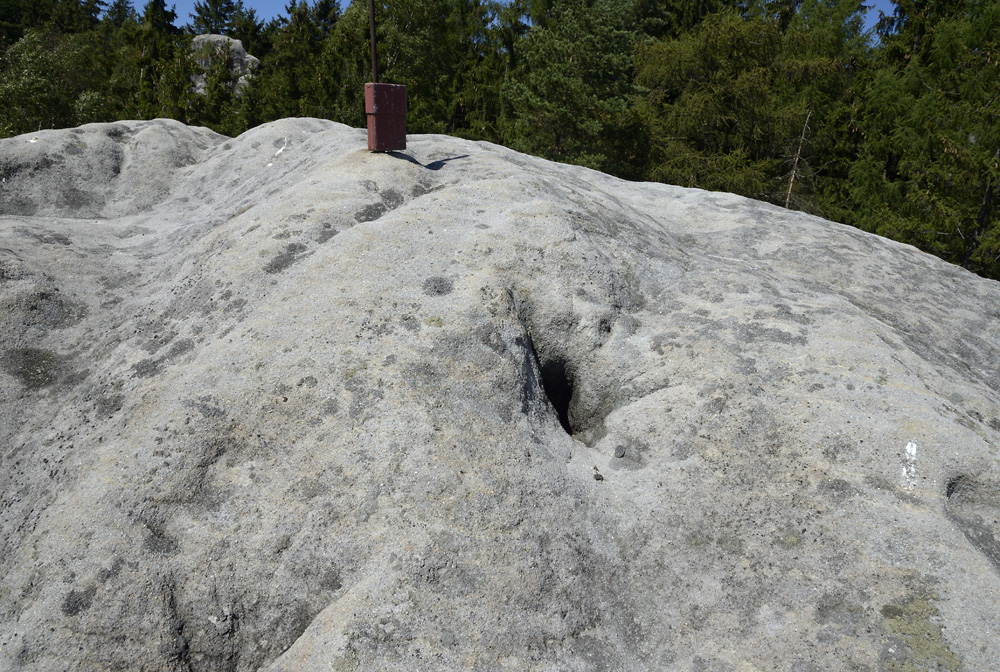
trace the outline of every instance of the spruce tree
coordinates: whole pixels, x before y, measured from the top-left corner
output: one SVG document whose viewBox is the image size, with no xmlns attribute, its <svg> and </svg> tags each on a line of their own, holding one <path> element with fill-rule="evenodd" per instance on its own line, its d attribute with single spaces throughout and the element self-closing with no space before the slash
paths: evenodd
<svg viewBox="0 0 1000 672">
<path fill-rule="evenodd" d="M 893 17 L 882 24 L 883 42 L 876 69 L 861 98 L 859 120 L 865 140 L 858 160 L 851 169 L 851 195 L 858 226 L 914 245 L 990 277 L 1000 278 L 1000 213 L 996 205 L 1000 163 L 1000 4 L 983 0 L 952 0 L 926 3 L 899 2 Z"/>
<path fill-rule="evenodd" d="M 612 163 L 630 163 L 632 148 L 622 144 L 620 129 L 629 122 L 629 98 L 633 91 L 629 78 L 635 33 L 628 21 L 629 5 L 623 0 L 563 0 L 553 5 L 547 20 L 535 23 L 519 45 L 522 61 L 517 70 L 509 72 L 503 92 L 511 104 L 511 116 L 504 129 L 504 142 L 517 149 L 553 159 L 617 172 Z"/>
<path fill-rule="evenodd" d="M 289 0 L 284 15 L 278 18 L 270 28 L 273 32 L 270 51 L 253 80 L 251 88 L 252 103 L 256 110 L 253 114 L 254 121 L 268 121 L 284 117 L 307 116 L 324 116 L 320 104 L 320 85 L 319 58 L 323 45 L 320 32 L 310 5 L 303 0 Z"/>
<path fill-rule="evenodd" d="M 259 19 L 255 9 L 240 6 L 232 15 L 230 36 L 241 41 L 246 51 L 258 58 L 263 58 L 267 52 L 265 46 L 267 42 L 264 38 L 264 22 Z"/>
<path fill-rule="evenodd" d="M 756 9 L 746 6 L 741 13 L 729 9 L 709 16 L 697 27 L 675 39 L 665 39 L 640 49 L 635 81 L 649 91 L 639 107 L 649 133 L 651 148 L 651 178 L 681 185 L 728 191 L 829 216 L 844 214 L 829 208 L 844 180 L 852 153 L 848 97 L 857 63 L 864 59 L 866 50 L 857 4 L 851 0 L 805 0 L 791 19 L 786 16 L 787 4 L 759 3 Z"/>
<path fill-rule="evenodd" d="M 243 10 L 242 0 L 203 0 L 194 3 L 194 14 L 189 14 L 193 20 L 189 29 L 195 34 L 217 34 L 230 35 L 234 28 L 234 21 L 238 12 Z"/>
<path fill-rule="evenodd" d="M 106 24 L 117 30 L 122 28 L 126 22 L 136 17 L 135 11 L 132 6 L 131 0 L 113 0 L 108 7 L 102 19 Z"/>
</svg>

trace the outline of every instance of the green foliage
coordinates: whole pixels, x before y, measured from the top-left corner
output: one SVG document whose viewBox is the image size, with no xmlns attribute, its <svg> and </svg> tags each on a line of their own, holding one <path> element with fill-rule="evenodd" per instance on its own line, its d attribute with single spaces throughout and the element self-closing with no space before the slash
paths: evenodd
<svg viewBox="0 0 1000 672">
<path fill-rule="evenodd" d="M 637 69 L 637 82 L 650 91 L 640 108 L 654 138 L 651 156 L 653 178 L 671 183 L 732 192 L 775 201 L 781 188 L 776 179 L 783 173 L 781 143 L 793 136 L 782 111 L 776 109 L 772 95 L 778 86 L 778 64 L 783 40 L 778 25 L 760 18 L 746 20 L 731 10 L 709 16 L 696 30 L 675 40 L 662 41 L 641 49 Z"/>
<path fill-rule="evenodd" d="M 264 22 L 259 19 L 254 9 L 248 9 L 240 7 L 233 15 L 231 21 L 231 29 L 228 34 L 235 39 L 240 40 L 248 54 L 251 54 L 258 58 L 264 57 L 269 51 L 266 47 L 265 26 Z"/>
<path fill-rule="evenodd" d="M 127 21 L 135 21 L 137 15 L 131 4 L 131 0 L 114 0 L 107 9 L 103 21 L 104 25 L 109 29 L 113 31 L 122 29 Z"/>
<path fill-rule="evenodd" d="M 321 95 L 319 61 L 323 46 L 323 36 L 309 4 L 303 0 L 290 0 L 285 10 L 287 14 L 273 28 L 270 52 L 254 79 L 250 94 L 254 97 L 255 116 L 261 121 L 286 117 L 311 116 L 320 117 L 324 116 L 320 101 Z"/>
<path fill-rule="evenodd" d="M 881 61 L 866 85 L 860 117 L 864 141 L 862 153 L 851 167 L 853 223 L 865 229 L 912 244 L 985 275 L 1000 279 L 1000 211 L 996 208 L 1000 153 L 1000 9 L 996 2 L 925 2 L 916 13 L 894 17 L 892 26 L 897 32 L 885 36 Z"/>
<path fill-rule="evenodd" d="M 657 39 L 675 37 L 696 27 L 707 15 L 718 12 L 727 7 L 734 8 L 740 4 L 735 0 L 672 0 L 668 2 L 664 0 L 634 0 L 631 9 L 631 21 L 642 35 Z"/>
<path fill-rule="evenodd" d="M 320 70 L 321 108 L 325 117 L 356 127 L 363 127 L 366 123 L 364 110 L 363 87 L 365 82 L 370 80 L 370 67 L 368 53 L 368 12 L 366 2 L 356 1 L 348 6 L 325 40 L 320 57 Z"/>
<path fill-rule="evenodd" d="M 841 138 L 850 137 L 847 99 L 852 65 L 863 57 L 865 47 L 855 3 L 848 0 L 807 0 L 790 20 L 785 5 L 745 8 L 747 17 L 728 9 L 708 16 L 698 27 L 676 39 L 660 41 L 640 48 L 635 80 L 648 91 L 638 108 L 649 130 L 651 139 L 650 174 L 656 179 L 683 185 L 728 191 L 816 212 L 823 212 L 845 177 L 840 169 L 852 150 Z M 830 179 L 819 185 L 822 173 Z"/>
<path fill-rule="evenodd" d="M 205 0 L 194 3 L 194 14 L 190 15 L 193 20 L 188 29 L 195 34 L 229 34 L 232 30 L 237 9 L 243 9 L 242 1 L 238 0 Z"/>
<path fill-rule="evenodd" d="M 61 128 L 109 118 L 110 112 L 103 103 L 94 74 L 94 43 L 88 35 L 47 35 L 30 28 L 22 38 L 6 52 L 0 61 L 0 135 L 7 136 L 29 132 L 44 128 Z"/>
<path fill-rule="evenodd" d="M 618 141 L 621 127 L 629 122 L 629 95 L 634 91 L 629 78 L 635 34 L 627 22 L 629 6 L 624 0 L 562 0 L 554 4 L 545 20 L 536 23 L 518 45 L 522 60 L 518 68 L 508 73 L 504 90 L 513 114 L 504 129 L 504 140 L 513 148 L 557 160 L 606 169 L 622 148 Z"/>
</svg>

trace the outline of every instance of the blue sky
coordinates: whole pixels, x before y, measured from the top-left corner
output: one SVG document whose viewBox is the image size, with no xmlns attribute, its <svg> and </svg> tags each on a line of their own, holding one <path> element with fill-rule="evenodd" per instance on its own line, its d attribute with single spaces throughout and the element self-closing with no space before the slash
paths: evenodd
<svg viewBox="0 0 1000 672">
<path fill-rule="evenodd" d="M 284 10 L 287 5 L 288 0 L 242 0 L 245 7 L 255 9 L 258 17 L 266 21 L 280 14 L 284 14 Z M 167 5 L 174 4 L 178 18 L 176 24 L 180 27 L 188 24 L 191 20 L 190 15 L 193 11 L 195 0 L 172 0 L 167 0 Z M 892 13 L 893 3 L 889 0 L 865 0 L 865 4 L 874 5 L 867 18 L 866 25 L 871 28 L 877 19 L 879 9 L 888 14 Z M 134 4 L 140 12 L 145 0 L 133 0 Z M 350 0 L 341 0 L 341 7 L 347 4 Z"/>
<path fill-rule="evenodd" d="M 893 3 L 889 0 L 868 0 L 863 4 L 875 6 L 868 12 L 866 19 L 866 27 L 870 28 L 873 27 L 878 18 L 878 11 L 881 10 L 885 15 L 893 15 Z"/>
</svg>

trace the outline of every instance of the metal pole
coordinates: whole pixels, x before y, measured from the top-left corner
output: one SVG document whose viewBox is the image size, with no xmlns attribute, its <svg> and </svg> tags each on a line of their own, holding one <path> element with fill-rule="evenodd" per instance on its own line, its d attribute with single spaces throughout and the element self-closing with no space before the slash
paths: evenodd
<svg viewBox="0 0 1000 672">
<path fill-rule="evenodd" d="M 376 26 L 374 0 L 368 0 L 370 23 L 370 41 L 371 55 L 372 77 L 372 83 L 378 83 L 376 36 Z"/>
</svg>

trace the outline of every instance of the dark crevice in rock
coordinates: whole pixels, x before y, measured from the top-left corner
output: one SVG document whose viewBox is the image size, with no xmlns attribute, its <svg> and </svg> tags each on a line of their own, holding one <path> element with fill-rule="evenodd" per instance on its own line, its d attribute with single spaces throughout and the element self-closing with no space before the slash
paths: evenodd
<svg viewBox="0 0 1000 672">
<path fill-rule="evenodd" d="M 575 432 L 571 421 L 570 406 L 573 395 L 573 383 L 567 372 L 566 362 L 561 360 L 552 360 L 540 366 L 542 387 L 550 403 L 555 411 L 564 430 L 572 436 Z"/>
<path fill-rule="evenodd" d="M 531 387 L 531 376 L 537 376 L 534 387 L 545 396 L 564 430 L 577 441 L 592 447 L 607 435 L 605 420 L 612 411 L 621 406 L 620 384 L 604 372 L 593 368 L 601 366 L 601 360 L 593 356 L 594 345 L 591 340 L 577 337 L 578 320 L 569 318 L 555 319 L 545 311 L 539 311 L 527 301 L 509 292 L 510 300 L 514 307 L 514 314 L 526 333 L 527 339 L 528 359 L 533 360 L 533 371 L 525 370 L 525 379 Z M 614 320 L 605 316 L 606 325 L 603 331 L 610 333 Z M 593 326 L 598 332 L 602 331 L 602 323 L 596 322 Z"/>
<path fill-rule="evenodd" d="M 961 487 L 966 478 L 963 474 L 949 480 L 946 486 L 946 496 L 949 500 L 957 493 L 961 491 Z"/>
<path fill-rule="evenodd" d="M 564 429 L 571 437 L 575 434 L 570 411 L 570 407 L 573 396 L 573 381 L 565 360 L 559 359 L 551 359 L 543 360 L 536 349 L 531 336 L 526 334 L 524 339 L 517 339 L 517 344 L 525 348 L 527 358 L 524 363 L 525 383 L 524 397 L 522 401 L 522 412 L 528 411 L 539 386 Z M 536 379 L 536 371 L 540 379 Z"/>
<path fill-rule="evenodd" d="M 958 475 L 948 480 L 945 489 L 946 500 L 945 507 L 946 514 L 958 527 L 970 543 L 993 565 L 995 570 L 1000 571 L 1000 527 L 997 523 L 1000 506 L 1000 483 L 969 475 Z"/>
</svg>

